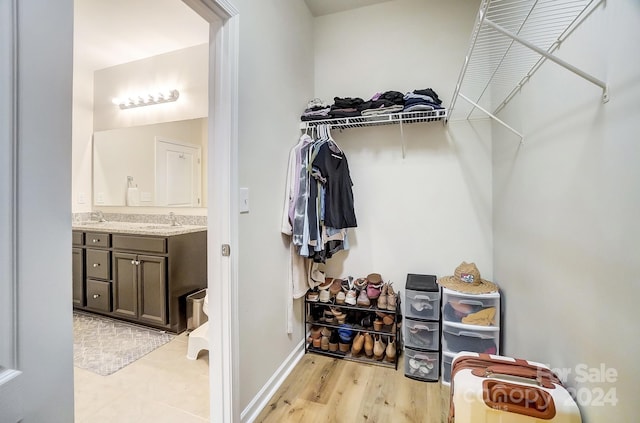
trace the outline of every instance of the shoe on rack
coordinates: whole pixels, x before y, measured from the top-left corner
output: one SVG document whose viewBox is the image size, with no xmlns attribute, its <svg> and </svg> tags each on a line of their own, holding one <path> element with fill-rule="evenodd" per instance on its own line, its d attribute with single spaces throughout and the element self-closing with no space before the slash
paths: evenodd
<svg viewBox="0 0 640 423">
<path fill-rule="evenodd" d="M 356 305 L 357 299 L 357 295 L 355 290 L 354 289 L 350 289 L 346 294 L 345 299 L 345 303 L 351 305 Z"/>
<path fill-rule="evenodd" d="M 379 298 L 383 284 L 383 281 L 381 275 L 377 273 L 371 273 L 366 278 L 368 282 L 366 287 L 368 296 L 371 300 Z"/>
<path fill-rule="evenodd" d="M 377 334 L 375 335 L 374 336 L 374 343 L 373 354 L 375 359 L 379 361 L 383 358 L 387 346 L 386 345 L 382 339 L 381 335 Z"/>
<path fill-rule="evenodd" d="M 316 291 L 308 291 L 306 295 L 307 300 L 311 302 L 317 302 L 319 299 L 319 293 Z"/>
<path fill-rule="evenodd" d="M 342 280 L 340 279 L 334 278 L 330 287 L 329 288 L 330 295 L 332 298 L 337 296 L 342 290 Z"/>
<path fill-rule="evenodd" d="M 359 296 L 357 298 L 357 302 L 356 302 L 358 306 L 367 307 L 371 306 L 369 305 L 371 304 L 366 292 L 366 289 L 362 289 L 360 292 Z"/>
<path fill-rule="evenodd" d="M 365 289 L 368 283 L 367 279 L 365 278 L 359 278 L 354 281 L 354 286 L 357 290 L 361 291 Z"/>
<path fill-rule="evenodd" d="M 384 283 L 381 289 L 380 295 L 379 296 L 377 300 L 377 308 L 386 310 L 387 304 L 387 298 L 388 284 Z"/>
<path fill-rule="evenodd" d="M 373 323 L 374 330 L 377 331 L 381 331 L 383 328 L 384 323 L 383 323 L 382 319 L 378 318 L 376 318 Z"/>
<path fill-rule="evenodd" d="M 388 326 L 393 324 L 395 319 L 394 315 L 388 313 L 384 313 L 377 310 L 376 314 L 383 322 L 383 324 Z"/>
<path fill-rule="evenodd" d="M 344 292 L 345 291 L 341 291 L 337 293 L 335 298 L 336 300 L 336 304 L 344 304 L 345 302 L 346 296 Z"/>
<path fill-rule="evenodd" d="M 358 333 L 355 337 L 352 344 L 351 352 L 352 356 L 356 356 L 359 355 L 363 348 L 364 344 L 364 336 L 362 333 Z"/>
<path fill-rule="evenodd" d="M 330 302 L 331 299 L 329 290 L 325 289 L 326 290 L 320 290 L 319 295 L 319 301 L 323 303 L 327 303 Z"/>
<path fill-rule="evenodd" d="M 339 336 L 337 330 L 333 330 L 330 337 L 329 338 L 329 351 L 334 352 L 338 351 L 339 345 Z"/>
<path fill-rule="evenodd" d="M 368 358 L 373 356 L 374 343 L 373 338 L 368 332 L 364 332 L 364 346 L 365 354 Z"/>
<path fill-rule="evenodd" d="M 387 302 L 386 309 L 390 311 L 395 311 L 396 309 L 396 300 L 397 302 L 396 294 L 393 289 L 391 285 L 391 283 L 389 283 L 387 293 Z"/>
<path fill-rule="evenodd" d="M 329 349 L 329 337 L 325 336 L 322 336 L 321 339 L 320 346 L 323 351 L 328 351 Z"/>
<path fill-rule="evenodd" d="M 393 363 L 396 359 L 396 345 L 395 338 L 393 337 L 389 337 L 388 342 L 388 346 L 387 344 L 386 351 L 385 360 Z"/>
</svg>

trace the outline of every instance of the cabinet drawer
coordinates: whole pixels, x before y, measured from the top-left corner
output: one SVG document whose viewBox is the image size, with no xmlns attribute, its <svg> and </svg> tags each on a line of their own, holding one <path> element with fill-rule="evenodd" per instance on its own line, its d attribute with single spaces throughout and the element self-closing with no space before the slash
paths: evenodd
<svg viewBox="0 0 640 423">
<path fill-rule="evenodd" d="M 74 246 L 77 245 L 83 245 L 84 243 L 84 234 L 83 232 L 79 232 L 73 231 L 72 234 L 72 243 Z"/>
<path fill-rule="evenodd" d="M 121 250 L 129 250 L 149 252 L 162 253 L 166 253 L 166 238 L 136 236 L 126 235 L 113 235 L 113 248 Z"/>
<path fill-rule="evenodd" d="M 87 249 L 86 251 L 85 262 L 86 274 L 88 278 L 106 279 L 105 280 L 110 279 L 110 251 L 101 250 Z"/>
<path fill-rule="evenodd" d="M 108 312 L 110 312 L 112 307 L 111 298 L 111 283 L 107 281 L 102 281 L 87 279 L 87 294 L 86 303 L 88 308 Z"/>
<path fill-rule="evenodd" d="M 110 248 L 110 235 L 106 233 L 93 233 L 87 232 L 85 236 L 85 243 L 88 247 L 97 248 Z"/>
</svg>

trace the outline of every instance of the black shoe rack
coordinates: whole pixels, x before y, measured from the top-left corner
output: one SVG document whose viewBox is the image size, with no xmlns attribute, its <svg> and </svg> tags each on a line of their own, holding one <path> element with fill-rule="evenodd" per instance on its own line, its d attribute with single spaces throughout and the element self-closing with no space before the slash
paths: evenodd
<svg viewBox="0 0 640 423">
<path fill-rule="evenodd" d="M 395 368 L 397 370 L 399 357 L 402 351 L 401 327 L 402 323 L 400 292 L 396 291 L 396 306 L 395 311 L 378 308 L 376 300 L 371 300 L 371 305 L 367 307 L 355 305 L 341 304 L 336 304 L 334 297 L 329 302 L 311 301 L 305 297 L 305 327 L 307 331 L 307 341 L 305 345 L 305 352 L 318 354 L 365 363 Z M 377 335 L 388 345 L 388 340 L 395 340 L 395 357 L 394 361 L 388 361 L 385 353 L 381 360 L 367 356 L 364 346 L 357 356 L 352 353 L 352 343 L 358 333 L 368 333 L 374 340 Z M 351 331 L 353 335 L 350 341 L 346 343 L 340 338 L 338 350 L 332 351 L 321 346 L 314 346 L 311 336 L 312 330 L 320 330 L 326 328 L 334 338 L 339 331 Z M 384 325 L 376 330 L 372 324 L 378 315 L 377 313 L 383 313 L 393 317 L 393 323 L 389 325 Z M 329 314 L 333 308 L 347 315 L 343 323 L 339 323 L 333 319 L 325 319 L 325 311 Z M 340 347 L 345 348 L 348 343 L 348 351 L 341 351 Z"/>
</svg>

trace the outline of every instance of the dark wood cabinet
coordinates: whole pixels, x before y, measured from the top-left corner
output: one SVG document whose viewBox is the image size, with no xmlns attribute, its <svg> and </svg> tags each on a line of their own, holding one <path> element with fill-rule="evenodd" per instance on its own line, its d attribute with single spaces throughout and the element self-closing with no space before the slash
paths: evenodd
<svg viewBox="0 0 640 423">
<path fill-rule="evenodd" d="M 73 305 L 81 307 L 85 306 L 85 295 L 84 282 L 85 278 L 84 271 L 84 249 L 80 247 L 72 247 L 72 253 L 73 297 Z"/>
<path fill-rule="evenodd" d="M 146 322 L 163 325 L 167 323 L 167 291 L 166 275 L 167 271 L 166 258 L 161 256 L 141 255 L 126 253 L 115 252 L 113 257 L 114 291 L 114 314 L 129 318 L 134 318 Z"/>
<path fill-rule="evenodd" d="M 178 333 L 186 330 L 186 295 L 207 287 L 206 254 L 206 230 L 167 236 L 158 236 L 122 233 L 103 233 L 87 232 L 83 234 L 84 244 L 81 248 L 74 245 L 74 308 L 104 314 L 121 319 Z"/>
</svg>

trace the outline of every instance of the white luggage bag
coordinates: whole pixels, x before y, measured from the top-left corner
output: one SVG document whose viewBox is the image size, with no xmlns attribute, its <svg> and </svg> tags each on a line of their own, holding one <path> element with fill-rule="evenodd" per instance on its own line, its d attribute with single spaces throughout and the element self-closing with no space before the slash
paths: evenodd
<svg viewBox="0 0 640 423">
<path fill-rule="evenodd" d="M 449 423 L 523 423 L 546 422 L 581 423 L 581 416 L 576 403 L 555 374 L 546 366 L 542 364 L 508 357 L 467 352 L 460 352 L 452 360 Z"/>
</svg>

